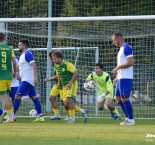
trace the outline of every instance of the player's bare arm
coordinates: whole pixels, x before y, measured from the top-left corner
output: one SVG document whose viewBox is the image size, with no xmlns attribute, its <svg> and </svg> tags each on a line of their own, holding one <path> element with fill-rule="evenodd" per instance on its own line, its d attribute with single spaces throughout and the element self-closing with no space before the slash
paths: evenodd
<svg viewBox="0 0 155 145">
<path fill-rule="evenodd" d="M 15 58 L 12 58 L 13 68 L 12 77 L 16 77 L 16 68 L 17 70 L 16 62 Z"/>
<path fill-rule="evenodd" d="M 60 82 L 60 76 L 58 75 L 56 76 L 58 81 L 57 85 L 57 89 L 60 89 L 60 84 L 61 80 Z"/>
<path fill-rule="evenodd" d="M 70 89 L 72 85 L 73 82 L 77 79 L 79 74 L 78 71 L 75 71 L 72 78 L 68 84 L 66 86 L 67 89 Z"/>
<path fill-rule="evenodd" d="M 127 62 L 125 64 L 121 65 L 118 66 L 111 71 L 112 74 L 116 74 L 119 69 L 127 68 L 133 65 L 134 65 L 135 59 L 134 61 L 133 57 L 129 57 L 127 60 Z"/>
<path fill-rule="evenodd" d="M 45 78 L 44 80 L 45 82 L 54 81 L 58 80 L 57 76 L 54 76 L 50 78 Z"/>
<path fill-rule="evenodd" d="M 34 84 L 38 83 L 37 82 L 37 75 L 36 66 L 36 62 L 32 62 L 31 65 L 33 67 L 34 77 Z"/>
</svg>

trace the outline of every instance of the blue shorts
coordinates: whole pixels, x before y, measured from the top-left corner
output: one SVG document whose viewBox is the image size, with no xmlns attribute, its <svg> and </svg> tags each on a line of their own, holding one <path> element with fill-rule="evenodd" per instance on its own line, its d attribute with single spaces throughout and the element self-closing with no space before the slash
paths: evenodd
<svg viewBox="0 0 155 145">
<path fill-rule="evenodd" d="M 21 82 L 19 86 L 16 94 L 19 96 L 27 96 L 28 95 L 29 97 L 38 96 L 36 94 L 36 90 L 34 86 L 33 86 L 29 83 L 25 81 L 24 81 L 22 82 Z"/>
<path fill-rule="evenodd" d="M 115 91 L 115 96 L 123 98 L 124 97 L 130 97 L 130 96 L 132 89 L 132 81 L 134 80 L 130 79 L 119 79 L 118 81 L 117 79 Z"/>
<path fill-rule="evenodd" d="M 15 100 L 15 96 L 17 92 L 18 88 L 19 87 L 11 87 L 11 93 L 10 91 L 9 95 L 12 100 Z"/>
</svg>

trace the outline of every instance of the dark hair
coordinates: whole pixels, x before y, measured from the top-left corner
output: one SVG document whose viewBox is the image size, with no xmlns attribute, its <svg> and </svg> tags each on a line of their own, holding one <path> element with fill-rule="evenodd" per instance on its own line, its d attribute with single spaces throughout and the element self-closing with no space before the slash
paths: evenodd
<svg viewBox="0 0 155 145">
<path fill-rule="evenodd" d="M 51 58 L 53 53 L 56 51 L 51 50 L 53 51 L 49 52 L 49 57 Z"/>
<path fill-rule="evenodd" d="M 99 63 L 96 63 L 95 66 L 97 66 L 101 69 L 103 70 L 103 64 Z"/>
<path fill-rule="evenodd" d="M 0 41 L 4 41 L 5 39 L 5 34 L 2 32 L 0 32 Z"/>
<path fill-rule="evenodd" d="M 61 52 L 59 51 L 54 51 L 56 52 L 52 53 L 52 56 L 56 56 L 58 58 L 62 58 L 63 60 L 63 56 Z"/>
<path fill-rule="evenodd" d="M 123 36 L 121 32 L 117 32 L 115 33 L 111 36 L 115 36 L 117 38 L 123 38 Z"/>
<path fill-rule="evenodd" d="M 27 46 L 28 48 L 29 44 L 28 40 L 23 40 L 25 39 L 18 41 L 24 44 L 25 44 L 26 48 Z"/>
</svg>

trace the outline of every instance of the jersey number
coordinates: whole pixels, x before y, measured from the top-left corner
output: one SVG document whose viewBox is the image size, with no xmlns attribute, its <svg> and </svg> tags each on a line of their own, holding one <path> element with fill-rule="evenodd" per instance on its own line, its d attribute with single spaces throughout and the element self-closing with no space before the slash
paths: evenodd
<svg viewBox="0 0 155 145">
<path fill-rule="evenodd" d="M 6 69 L 6 52 L 1 52 L 2 60 L 2 67 L 5 71 Z"/>
<path fill-rule="evenodd" d="M 2 63 L 6 63 L 6 52 L 1 52 L 2 59 Z"/>
</svg>

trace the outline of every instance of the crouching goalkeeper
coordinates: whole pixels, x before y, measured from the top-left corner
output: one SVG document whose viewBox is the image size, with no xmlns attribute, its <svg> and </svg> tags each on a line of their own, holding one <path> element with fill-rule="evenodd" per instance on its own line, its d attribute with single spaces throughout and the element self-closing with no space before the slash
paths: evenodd
<svg viewBox="0 0 155 145">
<path fill-rule="evenodd" d="M 100 63 L 96 63 L 94 67 L 95 71 L 90 74 L 87 78 L 84 86 L 85 89 L 88 90 L 91 88 L 87 87 L 87 82 L 91 80 L 94 80 L 96 84 L 98 87 L 98 98 L 97 96 L 98 109 L 101 110 L 105 109 L 110 111 L 111 115 L 114 120 L 120 120 L 121 118 L 121 117 L 117 109 L 113 105 L 113 85 L 109 74 L 103 71 L 103 65 Z"/>
</svg>

